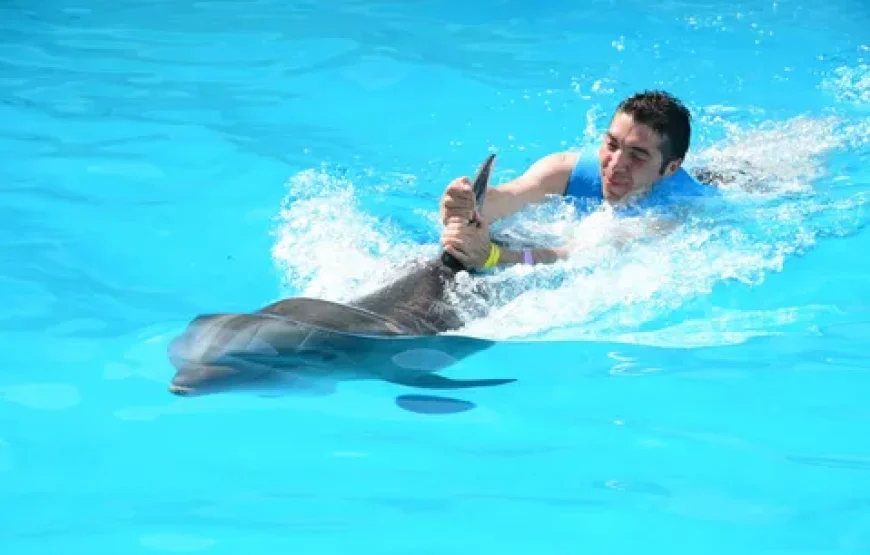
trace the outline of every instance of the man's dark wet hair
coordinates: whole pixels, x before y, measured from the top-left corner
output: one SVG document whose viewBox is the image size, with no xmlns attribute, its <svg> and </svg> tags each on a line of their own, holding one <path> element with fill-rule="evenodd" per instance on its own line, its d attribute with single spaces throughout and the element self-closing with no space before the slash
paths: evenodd
<svg viewBox="0 0 870 555">
<path fill-rule="evenodd" d="M 658 133 L 662 137 L 661 149 L 663 160 L 660 172 L 664 172 L 667 164 L 674 160 L 682 160 L 685 156 L 690 144 L 691 126 L 691 115 L 688 109 L 676 98 L 667 92 L 658 90 L 652 90 L 638 93 L 622 101 L 614 114 L 624 113 L 632 117 L 634 121 L 648 126 Z"/>
</svg>

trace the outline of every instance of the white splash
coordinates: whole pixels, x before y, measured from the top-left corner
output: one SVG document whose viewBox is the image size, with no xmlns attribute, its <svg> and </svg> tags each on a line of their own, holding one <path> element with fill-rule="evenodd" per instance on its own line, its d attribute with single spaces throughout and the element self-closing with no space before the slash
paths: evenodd
<svg viewBox="0 0 870 555">
<path fill-rule="evenodd" d="M 290 182 L 290 194 L 278 216 L 278 226 L 274 233 L 277 239 L 272 250 L 273 257 L 285 276 L 283 285 L 287 294 L 296 294 L 341 301 L 375 288 L 395 272 L 395 266 L 412 258 L 435 254 L 434 246 L 421 246 L 395 239 L 402 233 L 396 227 L 367 215 L 359 209 L 353 184 L 333 177 L 324 171 L 305 171 L 293 177 Z"/>
<path fill-rule="evenodd" d="M 838 101 L 861 107 L 870 107 L 870 64 L 861 64 L 854 66 L 841 66 L 834 69 L 831 75 L 824 80 L 821 85 L 822 89 L 830 91 Z"/>
<path fill-rule="evenodd" d="M 684 321 L 668 328 L 638 333 L 639 327 L 667 316 L 695 298 L 709 294 L 717 284 L 730 280 L 752 285 L 781 270 L 787 259 L 813 246 L 823 234 L 851 234 L 864 220 L 864 207 L 870 197 L 858 191 L 836 199 L 822 198 L 816 188 L 821 179 L 830 179 L 824 159 L 833 152 L 869 142 L 870 122 L 844 122 L 834 117 L 818 118 L 798 117 L 788 121 L 743 128 L 729 124 L 726 140 L 693 155 L 692 162 L 732 173 L 751 166 L 752 179 L 735 172 L 736 182 L 722 189 L 725 202 L 706 206 L 675 232 L 633 243 L 628 236 L 647 236 L 644 230 L 653 223 L 648 219 L 620 220 L 604 209 L 579 220 L 569 206 L 558 200 L 526 209 L 502 226 L 502 232 L 514 239 L 577 245 L 573 257 L 558 264 L 508 268 L 484 278 L 497 293 L 488 317 L 470 321 L 459 333 L 495 339 L 599 339 L 675 345 L 729 343 L 775 332 L 776 328 L 801 318 L 788 310 L 766 314 L 765 326 L 746 326 L 747 319 L 760 316 L 727 315 L 705 322 Z M 421 245 L 402 236 L 402 230 L 364 214 L 358 205 L 353 185 L 322 172 L 305 172 L 291 178 L 289 199 L 279 216 L 273 255 L 293 293 L 345 300 L 384 283 L 400 262 L 415 257 L 436 255 L 438 244 Z M 434 225 L 437 206 L 427 211 Z"/>
</svg>

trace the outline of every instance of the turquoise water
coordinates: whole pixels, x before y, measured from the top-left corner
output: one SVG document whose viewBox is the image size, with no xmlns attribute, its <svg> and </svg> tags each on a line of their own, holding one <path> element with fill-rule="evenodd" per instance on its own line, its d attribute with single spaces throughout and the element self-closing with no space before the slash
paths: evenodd
<svg viewBox="0 0 870 555">
<path fill-rule="evenodd" d="M 870 270 L 867 202 L 870 198 L 870 7 L 862 0 L 747 2 L 330 2 L 27 2 L 8 0 L 0 6 L 0 227 L 0 342 L 6 357 L 0 377 L 0 551 L 6 555 L 50 553 L 529 553 L 854 553 L 870 551 L 870 376 Z M 504 182 L 550 151 L 594 144 L 616 102 L 647 87 L 665 87 L 688 102 L 696 118 L 689 164 L 730 168 L 751 162 L 764 177 L 762 188 L 738 182 L 673 236 L 619 250 L 609 242 L 620 229 L 605 212 L 580 221 L 558 201 L 517 215 L 510 229 L 542 238 L 580 237 L 587 245 L 570 261 L 551 267 L 509 270 L 490 278 L 505 292 L 488 318 L 469 322 L 463 333 L 501 340 L 445 372 L 455 377 L 515 377 L 513 385 L 454 392 L 475 407 L 459 414 L 420 414 L 399 408 L 395 398 L 421 391 L 375 380 L 318 385 L 282 395 L 231 393 L 191 399 L 170 396 L 166 344 L 195 314 L 251 310 L 283 296 L 306 294 L 342 300 L 377 284 L 391 263 L 437 252 L 437 196 L 452 177 L 470 173 L 490 150 L 498 153 L 495 182 Z"/>
</svg>

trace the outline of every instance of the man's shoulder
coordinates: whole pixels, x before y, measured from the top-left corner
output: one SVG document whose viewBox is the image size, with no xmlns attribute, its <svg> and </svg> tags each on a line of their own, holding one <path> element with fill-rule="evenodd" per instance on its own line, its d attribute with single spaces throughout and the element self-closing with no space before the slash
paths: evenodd
<svg viewBox="0 0 870 555">
<path fill-rule="evenodd" d="M 669 179 L 669 189 L 672 193 L 683 196 L 707 196 L 716 192 L 716 188 L 702 181 L 691 172 L 681 166 L 678 171 Z"/>
<path fill-rule="evenodd" d="M 703 183 L 681 166 L 675 173 L 665 179 L 642 199 L 638 202 L 637 207 L 646 209 L 653 208 L 665 214 L 683 213 L 699 202 L 704 202 L 710 197 L 716 195 L 716 188 Z"/>
<path fill-rule="evenodd" d="M 555 173 L 560 172 L 571 171 L 579 159 L 582 153 L 574 151 L 560 151 L 548 154 L 540 158 L 531 166 L 530 170 L 535 170 L 541 172 Z"/>
</svg>

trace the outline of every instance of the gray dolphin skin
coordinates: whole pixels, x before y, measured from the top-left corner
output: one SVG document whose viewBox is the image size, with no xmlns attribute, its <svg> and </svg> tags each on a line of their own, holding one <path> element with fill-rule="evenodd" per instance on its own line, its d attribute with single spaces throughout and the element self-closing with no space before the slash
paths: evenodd
<svg viewBox="0 0 870 555">
<path fill-rule="evenodd" d="M 193 395 L 234 389 L 282 373 L 305 373 L 310 375 L 346 379 L 377 379 L 422 388 L 448 389 L 499 385 L 516 381 L 512 379 L 480 379 L 456 380 L 434 374 L 463 358 L 492 345 L 491 341 L 442 333 L 460 328 L 464 323 L 458 302 L 447 297 L 457 273 L 465 269 L 454 257 L 443 251 L 436 259 L 411 264 L 407 272 L 378 290 L 344 304 L 306 297 L 296 297 L 275 302 L 253 313 L 208 314 L 197 317 L 168 346 L 168 356 L 176 371 L 168 390 L 179 395 Z M 489 155 L 480 167 L 473 181 L 473 189 L 478 205 L 482 206 L 489 183 L 495 155 Z"/>
</svg>

